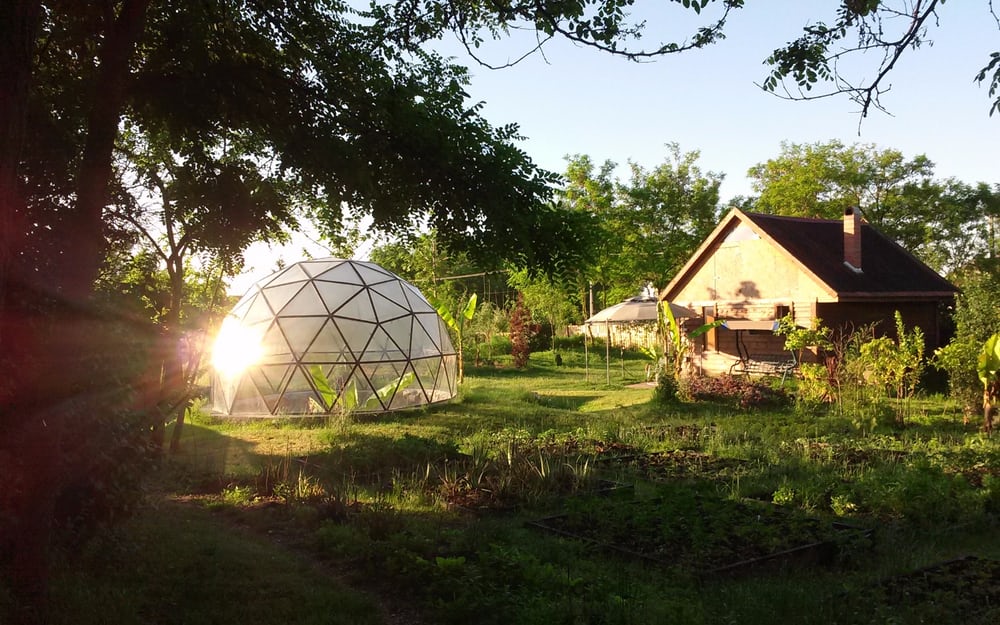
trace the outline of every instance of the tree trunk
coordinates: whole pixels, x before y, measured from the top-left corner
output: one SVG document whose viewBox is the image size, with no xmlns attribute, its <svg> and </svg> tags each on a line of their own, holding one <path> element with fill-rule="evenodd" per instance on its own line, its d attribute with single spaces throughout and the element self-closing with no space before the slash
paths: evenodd
<svg viewBox="0 0 1000 625">
<path fill-rule="evenodd" d="M 164 374 L 162 392 L 162 399 L 169 408 L 165 416 L 168 420 L 173 416 L 175 425 L 171 438 L 170 452 L 175 454 L 179 451 L 185 412 L 188 404 L 188 389 L 184 374 L 184 365 L 181 358 L 180 345 L 183 338 L 180 329 L 184 284 L 184 266 L 183 259 L 174 254 L 168 263 L 171 294 L 169 308 L 165 317 Z"/>
<path fill-rule="evenodd" d="M 0 65 L 3 69 L 3 85 L 0 89 L 0 317 L 3 313 L 10 268 L 24 232 L 24 206 L 18 187 L 18 170 L 22 155 L 30 83 L 36 38 L 38 33 L 41 5 L 39 1 L 5 1 L 0 8 Z M 0 350 L 5 346 L 6 324 L 0 323 Z"/>
<path fill-rule="evenodd" d="M 52 271 L 40 279 L 32 276 L 29 267 L 15 281 L 23 306 L 0 301 L 2 356 L 5 392 L 0 413 L 4 418 L 1 445 L 8 445 L 8 459 L 0 458 L 15 474 L 4 473 L 7 484 L 18 484 L 17 493 L 0 501 L 12 509 L 12 530 L 8 537 L 12 568 L 12 585 L 29 607 L 36 607 L 37 618 L 44 621 L 41 611 L 48 586 L 48 550 L 51 540 L 52 516 L 61 480 L 61 434 L 63 420 L 72 416 L 74 405 L 71 393 L 88 374 L 65 356 L 86 357 L 87 351 L 100 349 L 82 319 L 103 258 L 102 211 L 107 202 L 113 144 L 116 138 L 133 46 L 141 33 L 149 0 L 125 0 L 114 23 L 109 25 L 100 54 L 100 70 L 94 84 L 85 150 L 78 175 L 76 206 L 65 214 L 62 255 L 54 259 Z M 20 162 L 34 44 L 40 18 L 40 2 L 5 1 L 0 10 L 0 62 L 4 72 L 4 90 L 0 100 L 0 195 L 3 253 L 0 290 L 8 298 L 12 291 L 11 258 L 16 240 L 27 231 L 15 228 L 17 167 Z M 19 334 L 17 348 L 11 353 L 6 342 L 10 329 L 28 324 L 38 330 L 26 339 Z M 51 300 L 59 314 L 38 315 L 39 301 Z M 18 313 L 36 313 L 30 320 L 20 319 Z M 44 390 L 32 380 L 49 380 Z"/>
</svg>

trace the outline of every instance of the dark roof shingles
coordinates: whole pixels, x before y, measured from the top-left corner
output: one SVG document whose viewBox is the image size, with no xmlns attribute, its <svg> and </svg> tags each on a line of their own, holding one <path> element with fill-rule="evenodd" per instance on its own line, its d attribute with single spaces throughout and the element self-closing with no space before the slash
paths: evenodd
<svg viewBox="0 0 1000 625">
<path fill-rule="evenodd" d="M 933 270 L 865 222 L 862 226 L 862 273 L 856 273 L 844 264 L 843 247 L 843 221 L 786 217 L 747 212 L 747 217 L 770 236 L 814 274 L 839 294 L 854 293 L 886 294 L 891 293 L 929 294 L 954 293 L 957 289 Z"/>
</svg>

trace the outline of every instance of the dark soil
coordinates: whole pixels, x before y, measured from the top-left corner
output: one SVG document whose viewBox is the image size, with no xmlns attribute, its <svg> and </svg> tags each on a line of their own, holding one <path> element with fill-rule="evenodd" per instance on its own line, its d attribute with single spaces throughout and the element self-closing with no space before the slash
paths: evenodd
<svg viewBox="0 0 1000 625">
<path fill-rule="evenodd" d="M 896 622 L 957 623 L 977 625 L 1000 623 L 1000 561 L 968 556 L 962 558 L 936 564 L 908 573 L 886 579 L 871 587 L 854 592 L 844 598 L 845 604 L 857 614 L 869 614 L 871 620 L 865 622 L 885 622 L 892 617 Z"/>
</svg>

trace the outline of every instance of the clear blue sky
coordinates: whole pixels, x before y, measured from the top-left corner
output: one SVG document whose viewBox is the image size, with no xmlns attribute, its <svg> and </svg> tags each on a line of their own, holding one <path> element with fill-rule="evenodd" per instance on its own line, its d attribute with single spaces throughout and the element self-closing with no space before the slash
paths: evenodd
<svg viewBox="0 0 1000 625">
<path fill-rule="evenodd" d="M 873 110 L 859 128 L 858 107 L 844 96 L 812 102 L 786 102 L 755 87 L 768 73 L 763 61 L 775 48 L 796 37 L 811 19 L 833 20 L 836 3 L 793 0 L 752 2 L 729 18 L 726 39 L 707 49 L 666 56 L 652 63 L 635 63 L 556 39 L 515 67 L 495 71 L 476 65 L 454 41 L 441 47 L 474 74 L 468 90 L 472 101 L 485 101 L 484 116 L 495 124 L 517 122 L 527 138 L 521 146 L 541 167 L 564 172 L 566 154 L 589 154 L 596 163 L 609 159 L 622 165 L 631 160 L 649 168 L 664 161 L 664 143 L 677 142 L 683 151 L 701 151 L 700 168 L 726 174 L 721 199 L 751 192 L 746 169 L 780 154 L 780 142 L 809 143 L 839 139 L 846 144 L 861 142 L 899 150 L 908 158 L 925 153 L 935 164 L 938 177 L 956 177 L 967 182 L 1000 183 L 1000 115 L 989 116 L 987 89 L 972 80 L 993 51 L 1000 51 L 1000 29 L 989 12 L 987 0 L 952 0 L 939 9 L 939 27 L 930 29 L 933 44 L 907 51 L 888 79 L 892 89 L 881 100 L 892 115 Z M 643 13 L 649 25 L 646 41 L 675 40 L 682 33 L 663 28 L 685 12 L 678 4 L 638 0 L 640 10 L 660 4 L 659 12 Z M 479 52 L 496 65 L 531 48 L 535 34 L 517 33 L 511 39 L 486 44 Z M 864 74 L 873 74 L 878 60 L 870 54 Z"/>
<path fill-rule="evenodd" d="M 800 35 L 802 26 L 819 18 L 831 21 L 836 3 L 795 0 L 758 0 L 730 16 L 726 39 L 705 50 L 687 52 L 640 64 L 556 39 L 515 67 L 493 71 L 477 65 L 452 38 L 438 48 L 470 68 L 472 81 L 468 89 L 471 102 L 485 102 L 484 116 L 495 125 L 518 123 L 526 138 L 521 147 L 542 167 L 563 173 L 566 155 L 587 154 L 597 163 L 609 159 L 623 166 L 629 159 L 649 169 L 664 161 L 667 142 L 677 142 L 683 152 L 699 150 L 701 170 L 726 174 L 721 191 L 722 200 L 753 193 L 745 174 L 749 167 L 779 155 L 781 142 L 810 143 L 839 139 L 846 144 L 860 142 L 900 150 L 907 159 L 925 153 L 935 164 L 938 178 L 954 177 L 969 183 L 1000 183 L 1000 115 L 989 116 L 987 89 L 972 80 L 992 51 L 1000 51 L 1000 28 L 989 12 L 987 0 L 953 0 L 941 6 L 939 27 L 930 29 L 931 44 L 907 52 L 889 77 L 890 91 L 881 99 L 891 116 L 874 109 L 859 128 L 858 107 L 844 96 L 812 102 L 786 102 L 755 87 L 768 73 L 763 61 L 775 48 Z M 247 273 L 232 284 L 231 291 L 240 293 L 254 280 L 270 274 L 279 256 L 289 263 L 301 259 L 303 248 L 318 257 L 327 253 L 301 236 L 282 249 L 259 245 L 247 253 Z M 644 13 L 650 26 L 646 41 L 676 40 L 682 31 L 663 28 L 686 13 L 675 3 L 638 0 L 641 9 L 659 5 L 658 12 Z M 534 33 L 521 32 L 499 42 L 487 42 L 480 55 L 496 65 L 518 57 L 534 45 Z M 877 67 L 877 58 L 870 59 L 868 75 Z M 618 176 L 628 176 L 624 166 Z"/>
</svg>

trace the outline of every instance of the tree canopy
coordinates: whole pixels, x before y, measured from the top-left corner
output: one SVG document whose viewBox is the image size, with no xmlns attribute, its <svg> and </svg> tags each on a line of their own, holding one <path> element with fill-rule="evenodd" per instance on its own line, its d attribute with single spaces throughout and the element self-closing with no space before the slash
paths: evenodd
<svg viewBox="0 0 1000 625">
<path fill-rule="evenodd" d="M 701 154 L 696 151 L 684 153 L 677 144 L 667 144 L 667 155 L 663 162 L 650 170 L 636 163 L 629 163 L 630 178 L 623 183 L 613 178 L 614 163 L 607 161 L 597 169 L 589 156 L 579 155 L 568 160 L 565 186 L 560 192 L 564 201 L 578 211 L 592 215 L 595 230 L 593 260 L 581 273 L 585 281 L 596 283 L 610 294 L 604 303 L 611 304 L 637 294 L 649 283 L 662 287 L 714 227 L 718 218 L 720 174 L 702 171 L 697 162 Z"/>
</svg>

